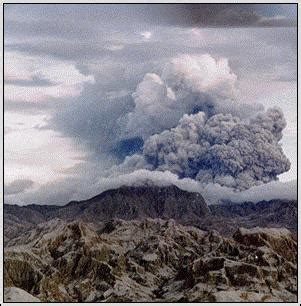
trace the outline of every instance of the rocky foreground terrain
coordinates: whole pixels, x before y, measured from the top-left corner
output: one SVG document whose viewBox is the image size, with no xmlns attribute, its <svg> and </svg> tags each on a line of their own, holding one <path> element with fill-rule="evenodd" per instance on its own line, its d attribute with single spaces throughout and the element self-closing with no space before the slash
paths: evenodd
<svg viewBox="0 0 301 306">
<path fill-rule="evenodd" d="M 284 201 L 276 200 L 267 202 L 236 204 L 230 203 L 220 206 L 207 206 L 201 195 L 183 191 L 174 186 L 169 187 L 124 187 L 106 192 L 87 201 L 72 202 L 65 206 L 53 206 L 31 205 L 24 207 L 13 205 L 5 205 L 5 249 L 4 280 L 6 301 L 79 302 L 115 302 L 119 301 L 138 302 L 146 301 L 183 302 L 297 302 L 297 243 L 296 239 L 297 209 L 297 201 Z"/>
</svg>

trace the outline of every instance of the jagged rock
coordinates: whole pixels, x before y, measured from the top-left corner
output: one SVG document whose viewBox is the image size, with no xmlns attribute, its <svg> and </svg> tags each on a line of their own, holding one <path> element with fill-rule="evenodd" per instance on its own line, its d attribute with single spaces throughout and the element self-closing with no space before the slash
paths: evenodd
<svg viewBox="0 0 301 306">
<path fill-rule="evenodd" d="M 261 247 L 266 246 L 270 248 L 283 257 L 292 262 L 296 264 L 296 259 L 295 254 L 297 250 L 297 244 L 294 240 L 292 234 L 289 230 L 283 228 L 275 230 L 276 229 L 266 228 L 262 229 L 257 227 L 258 228 L 248 229 L 241 228 L 234 234 L 233 238 L 238 242 L 245 245 L 250 246 Z"/>
<path fill-rule="evenodd" d="M 31 264 L 26 261 L 15 259 L 6 258 L 4 262 L 4 283 L 5 287 L 18 287 L 28 292 L 31 292 L 35 294 L 39 293 L 39 283 L 43 275 L 40 273 L 31 266 Z"/>
<path fill-rule="evenodd" d="M 4 274 L 6 287 L 18 287 L 44 302 L 185 302 L 258 301 L 297 302 L 297 244 L 294 236 L 287 229 L 268 229 L 256 228 L 249 230 L 241 228 L 234 234 L 233 238 L 224 237 L 215 230 L 207 232 L 192 226 L 183 226 L 172 220 L 150 219 L 129 221 L 117 220 L 96 224 L 79 221 L 71 222 L 55 219 L 42 224 L 10 241 L 5 250 L 5 267 Z"/>
</svg>

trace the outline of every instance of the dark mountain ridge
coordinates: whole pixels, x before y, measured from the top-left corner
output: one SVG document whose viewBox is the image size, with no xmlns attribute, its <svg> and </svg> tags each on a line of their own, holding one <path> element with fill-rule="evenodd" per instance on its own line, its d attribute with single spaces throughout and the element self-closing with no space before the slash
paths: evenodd
<svg viewBox="0 0 301 306">
<path fill-rule="evenodd" d="M 208 215 L 210 211 L 202 196 L 198 193 L 193 193 L 182 190 L 175 186 L 160 187 L 156 186 L 145 186 L 133 187 L 123 186 L 117 189 L 108 190 L 92 198 L 82 201 L 74 201 L 70 202 L 64 206 L 42 205 L 31 204 L 26 206 L 10 205 L 5 205 L 5 213 L 8 213 L 20 216 L 20 212 L 26 218 L 32 214 L 34 218 L 48 220 L 56 217 L 68 220 L 73 220 L 79 218 L 89 222 L 110 220 L 108 219 L 118 218 L 126 220 L 150 218 L 157 218 L 181 220 L 185 219 L 189 220 Z"/>
<path fill-rule="evenodd" d="M 160 187 L 156 186 L 123 186 L 119 188 L 108 190 L 87 200 L 81 201 L 72 201 L 64 206 L 40 205 L 33 204 L 25 206 L 12 205 L 4 204 L 5 237 L 10 238 L 15 237 L 17 233 L 31 228 L 40 223 L 48 221 L 54 218 L 59 218 L 67 221 L 80 220 L 87 222 L 105 222 L 113 219 L 134 220 L 141 220 L 149 218 L 173 219 L 181 224 L 192 225 L 205 229 L 213 229 L 230 234 L 240 226 L 249 227 L 259 226 L 268 227 L 286 227 L 294 232 L 297 232 L 297 201 L 291 200 L 279 200 L 263 201 L 256 203 L 249 202 L 241 203 L 226 203 L 222 205 L 207 205 L 201 194 L 182 190 L 175 186 Z"/>
</svg>

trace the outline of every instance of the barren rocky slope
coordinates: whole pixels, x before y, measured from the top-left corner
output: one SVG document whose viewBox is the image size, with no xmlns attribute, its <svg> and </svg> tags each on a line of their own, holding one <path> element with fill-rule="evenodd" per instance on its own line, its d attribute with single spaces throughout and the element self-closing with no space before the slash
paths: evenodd
<svg viewBox="0 0 301 306">
<path fill-rule="evenodd" d="M 69 223 L 58 219 L 53 219 L 14 239 L 10 240 L 5 250 L 5 287 L 9 290 L 13 287 L 19 288 L 42 301 L 88 302 L 111 301 L 196 301 L 200 302 L 211 301 L 263 301 L 267 302 L 296 301 L 297 293 L 297 243 L 288 229 L 264 229 L 258 228 L 237 230 L 232 238 L 225 238 L 215 231 L 206 232 L 194 227 L 179 225 L 174 220 L 147 219 L 143 221 L 128 221 L 116 220 L 96 225 L 77 221 Z"/>
</svg>

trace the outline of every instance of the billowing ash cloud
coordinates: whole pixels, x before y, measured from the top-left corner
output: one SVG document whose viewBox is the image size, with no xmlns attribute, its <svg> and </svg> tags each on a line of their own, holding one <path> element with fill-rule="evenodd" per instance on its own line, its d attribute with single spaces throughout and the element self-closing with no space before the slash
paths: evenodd
<svg viewBox="0 0 301 306">
<path fill-rule="evenodd" d="M 150 73 L 146 74 L 144 78 L 135 91 L 132 96 L 135 103 L 135 109 L 124 117 L 121 121 L 125 122 L 125 128 L 122 138 L 140 137 L 146 139 L 153 134 L 170 128 L 176 126 L 180 118 L 185 114 L 190 114 L 203 111 L 209 116 L 219 113 L 231 113 L 243 117 L 262 108 L 259 104 L 251 106 L 239 103 L 235 100 L 237 90 L 236 87 L 237 76 L 231 71 L 227 59 L 222 58 L 217 60 L 207 54 L 202 55 L 181 55 L 170 60 L 165 66 L 161 75 Z"/>
<path fill-rule="evenodd" d="M 168 170 L 182 177 L 194 178 L 204 184 L 215 183 L 239 190 L 243 190 L 262 183 L 266 183 L 277 179 L 277 175 L 289 170 L 290 164 L 278 142 L 281 137 L 282 130 L 285 126 L 285 121 L 281 110 L 274 108 L 263 114 L 259 114 L 248 122 L 243 121 L 237 117 L 230 115 L 217 114 L 207 119 L 205 113 L 201 112 L 193 115 L 184 115 L 178 126 L 162 133 L 153 135 L 145 142 L 143 153 L 146 161 L 158 170 Z"/>
<path fill-rule="evenodd" d="M 285 155 L 279 142 L 282 137 L 282 132 L 286 125 L 285 117 L 279 108 L 272 108 L 263 113 L 261 105 L 247 105 L 237 101 L 236 90 L 237 77 L 231 70 L 226 59 L 215 60 L 209 54 L 195 56 L 182 55 L 172 59 L 166 64 L 160 76 L 149 72 L 138 86 L 133 96 L 135 103 L 135 108 L 122 119 L 126 125 L 124 136 L 129 137 L 142 137 L 144 141 L 142 153 L 126 157 L 123 163 L 110 169 L 108 176 L 117 175 L 141 169 L 164 171 L 169 171 L 175 174 L 180 178 L 191 178 L 198 181 L 201 185 L 216 184 L 238 190 L 245 190 L 257 185 L 277 180 L 278 175 L 290 169 L 290 162 Z"/>
<path fill-rule="evenodd" d="M 282 138 L 282 131 L 286 126 L 286 121 L 284 117 L 283 112 L 278 108 L 271 108 L 273 109 L 269 109 L 264 113 L 259 114 L 253 119 L 251 119 L 251 124 L 255 124 L 258 125 L 264 129 L 269 130 L 275 137 L 278 141 Z"/>
</svg>

